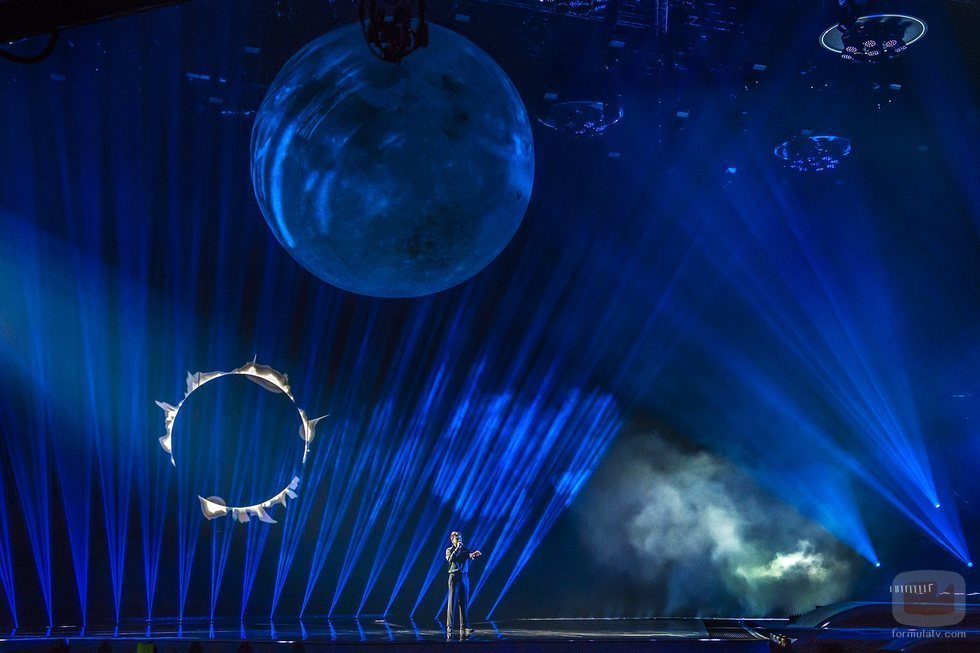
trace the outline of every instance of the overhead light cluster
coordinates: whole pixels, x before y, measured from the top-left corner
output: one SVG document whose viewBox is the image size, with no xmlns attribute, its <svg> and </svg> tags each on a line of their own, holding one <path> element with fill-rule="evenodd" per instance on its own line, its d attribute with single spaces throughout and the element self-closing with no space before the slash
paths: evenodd
<svg viewBox="0 0 980 653">
<path fill-rule="evenodd" d="M 610 103 L 597 100 L 577 100 L 560 102 L 552 105 L 546 113 L 538 119 L 539 123 L 551 129 L 576 136 L 598 136 L 622 119 L 624 112 L 621 103 Z"/>
<path fill-rule="evenodd" d="M 793 137 L 782 143 L 775 148 L 774 153 L 779 159 L 783 160 L 787 167 L 801 173 L 818 173 L 836 169 L 840 164 L 842 159 L 851 153 L 851 141 L 844 137 L 832 135 L 815 135 L 804 133 Z"/>
<path fill-rule="evenodd" d="M 824 31 L 820 37 L 820 43 L 826 49 L 838 54 L 842 60 L 858 63 L 875 63 L 892 59 L 900 55 L 923 36 L 927 29 L 926 23 L 916 17 L 894 14 L 882 14 L 861 17 L 851 20 L 844 20 Z"/>
</svg>

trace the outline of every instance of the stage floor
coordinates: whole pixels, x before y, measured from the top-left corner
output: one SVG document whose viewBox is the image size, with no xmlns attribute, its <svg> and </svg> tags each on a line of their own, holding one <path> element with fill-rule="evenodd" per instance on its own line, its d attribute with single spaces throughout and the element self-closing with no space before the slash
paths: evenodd
<svg viewBox="0 0 980 653">
<path fill-rule="evenodd" d="M 388 651 L 407 645 L 414 651 L 420 650 L 420 644 L 446 644 L 447 638 L 443 625 L 436 620 L 424 623 L 394 619 L 309 619 L 302 621 L 280 621 L 265 624 L 218 621 L 211 623 L 204 619 L 166 620 L 161 619 L 150 622 L 132 622 L 113 627 L 63 627 L 40 630 L 21 629 L 11 632 L 0 643 L 0 650 L 26 650 L 23 646 L 31 643 L 50 651 L 57 642 L 73 650 L 94 651 L 105 642 L 115 650 L 123 641 L 155 642 L 158 651 L 187 651 L 191 642 L 199 642 L 209 651 L 241 649 L 242 642 L 248 642 L 250 650 L 291 647 L 295 650 L 339 646 L 348 649 L 350 644 L 379 645 Z M 521 650 L 526 647 L 505 645 L 534 644 L 534 650 L 541 650 L 541 645 L 550 650 L 636 650 L 636 643 L 645 642 L 643 649 L 689 651 L 699 650 L 728 651 L 768 651 L 768 642 L 735 619 L 651 618 L 647 619 L 528 619 L 473 622 L 474 632 L 463 639 L 457 634 L 451 639 L 479 649 L 491 644 L 496 652 L 505 649 Z"/>
</svg>

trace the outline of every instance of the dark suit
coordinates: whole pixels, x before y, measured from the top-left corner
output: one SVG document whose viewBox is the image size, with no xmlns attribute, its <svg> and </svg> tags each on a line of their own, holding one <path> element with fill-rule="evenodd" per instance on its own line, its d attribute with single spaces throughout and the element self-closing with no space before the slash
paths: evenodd
<svg viewBox="0 0 980 653">
<path fill-rule="evenodd" d="M 469 556 L 471 552 L 464 544 L 454 548 L 450 547 L 446 551 L 446 558 L 449 563 L 449 587 L 447 611 L 447 631 L 455 630 L 457 612 L 459 617 L 459 627 L 464 631 L 468 628 L 467 605 L 469 594 L 469 580 L 468 575 L 470 560 Z"/>
</svg>

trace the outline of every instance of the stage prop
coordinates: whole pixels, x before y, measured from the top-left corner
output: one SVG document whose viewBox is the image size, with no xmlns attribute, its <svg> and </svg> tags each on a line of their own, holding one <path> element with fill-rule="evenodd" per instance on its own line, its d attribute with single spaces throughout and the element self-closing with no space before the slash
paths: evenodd
<svg viewBox="0 0 980 653">
<path fill-rule="evenodd" d="M 306 463 L 311 443 L 314 439 L 316 426 L 326 415 L 313 419 L 308 418 L 303 408 L 298 406 L 289 385 L 287 376 L 266 365 L 259 364 L 254 360 L 240 367 L 230 371 L 200 372 L 187 374 L 187 389 L 182 400 L 175 406 L 159 401 L 155 402 L 165 413 L 165 434 L 158 439 L 162 448 L 170 457 L 172 465 L 177 466 L 173 454 L 173 435 L 175 422 L 180 409 L 190 396 L 204 384 L 223 377 L 233 375 L 243 376 L 269 392 L 286 395 L 296 407 L 301 423 L 299 435 L 304 441 L 302 464 Z M 209 520 L 229 515 L 238 522 L 248 522 L 252 516 L 266 523 L 277 523 L 268 513 L 269 509 L 276 505 L 286 506 L 287 499 L 296 499 L 300 478 L 295 476 L 279 493 L 261 503 L 245 506 L 228 506 L 221 497 L 213 496 L 205 498 L 198 495 L 203 515 Z"/>
</svg>

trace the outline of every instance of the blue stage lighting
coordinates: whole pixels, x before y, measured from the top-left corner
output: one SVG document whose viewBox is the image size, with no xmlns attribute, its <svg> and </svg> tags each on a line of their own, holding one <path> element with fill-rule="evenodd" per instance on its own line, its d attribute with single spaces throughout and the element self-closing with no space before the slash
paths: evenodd
<svg viewBox="0 0 980 653">
<path fill-rule="evenodd" d="M 880 561 L 876 561 L 874 564 L 874 565 L 876 568 L 880 568 L 881 566 L 881 565 Z"/>
<path fill-rule="evenodd" d="M 937 509 L 941 508 L 941 504 L 938 502 L 937 501 L 934 505 L 935 508 Z"/>
<path fill-rule="evenodd" d="M 967 567 L 970 568 L 971 568 L 975 565 L 974 564 L 972 561 L 968 561 L 967 563 Z"/>
</svg>

